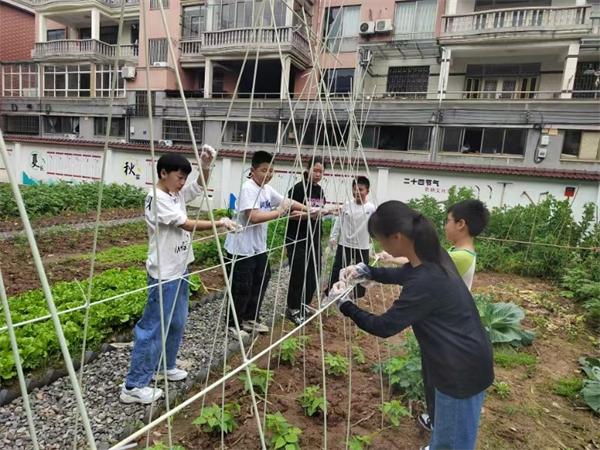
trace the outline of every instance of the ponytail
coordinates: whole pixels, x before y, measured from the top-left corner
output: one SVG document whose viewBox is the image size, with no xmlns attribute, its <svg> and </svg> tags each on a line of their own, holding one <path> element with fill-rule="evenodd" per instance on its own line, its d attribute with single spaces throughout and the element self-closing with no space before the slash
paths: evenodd
<svg viewBox="0 0 600 450">
<path fill-rule="evenodd" d="M 369 219 L 368 229 L 371 236 L 389 236 L 396 233 L 400 233 L 407 237 L 413 242 L 416 254 L 422 262 L 438 265 L 446 274 L 457 273 L 454 265 L 445 251 L 441 246 L 437 233 L 431 222 L 422 214 L 412 209 L 400 201 L 389 201 L 381 204 Z"/>
</svg>

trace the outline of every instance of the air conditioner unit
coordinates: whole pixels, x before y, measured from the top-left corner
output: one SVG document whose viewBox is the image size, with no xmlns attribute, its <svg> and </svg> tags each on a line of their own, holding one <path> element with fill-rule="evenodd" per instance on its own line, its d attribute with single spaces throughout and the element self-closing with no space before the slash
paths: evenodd
<svg viewBox="0 0 600 450">
<path fill-rule="evenodd" d="M 173 141 L 171 140 L 159 140 L 159 145 L 167 147 L 172 147 L 173 145 Z"/>
<path fill-rule="evenodd" d="M 125 79 L 134 79 L 136 75 L 136 68 L 132 66 L 126 66 L 122 68 L 122 77 Z"/>
<path fill-rule="evenodd" d="M 387 33 L 393 31 L 393 24 L 391 19 L 383 19 L 381 20 L 377 20 L 375 24 L 375 32 L 378 33 Z"/>
<path fill-rule="evenodd" d="M 359 33 L 362 35 L 370 35 L 375 33 L 375 22 L 371 21 L 365 21 L 360 23 L 359 29 Z"/>
<path fill-rule="evenodd" d="M 168 65 L 166 61 L 155 61 L 153 64 L 154 67 L 167 67 L 167 65 Z"/>
</svg>

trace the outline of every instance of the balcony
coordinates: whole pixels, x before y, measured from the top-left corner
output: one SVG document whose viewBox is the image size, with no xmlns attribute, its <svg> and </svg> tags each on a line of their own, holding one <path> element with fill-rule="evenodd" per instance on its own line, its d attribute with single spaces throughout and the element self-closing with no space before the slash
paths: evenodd
<svg viewBox="0 0 600 450">
<path fill-rule="evenodd" d="M 184 66 L 190 64 L 201 62 L 206 57 L 226 55 L 243 57 L 250 47 L 251 54 L 259 47 L 261 57 L 279 57 L 279 44 L 283 54 L 290 54 L 300 66 L 307 67 L 311 62 L 309 41 L 302 33 L 292 27 L 282 27 L 280 28 L 267 28 L 263 29 L 243 28 L 204 32 L 200 39 L 185 39 L 180 42 L 181 61 Z"/>
<path fill-rule="evenodd" d="M 504 9 L 490 10 L 465 14 L 443 16 L 441 39 L 448 41 L 460 38 L 468 38 L 473 37 L 477 39 L 484 37 L 496 38 L 504 36 L 509 37 L 511 33 L 520 32 L 514 37 L 521 40 L 528 38 L 521 32 L 529 32 L 528 34 L 538 38 L 540 34 L 554 38 L 556 33 L 567 35 L 580 35 L 590 33 L 592 29 L 592 22 L 590 18 L 590 6 L 577 6 L 575 7 L 549 7 Z"/>
<path fill-rule="evenodd" d="M 94 0 L 98 3 L 110 7 L 120 7 L 124 2 L 126 6 L 133 6 L 139 4 L 139 0 Z M 25 1 L 33 6 L 43 6 L 51 4 L 63 3 L 77 3 L 79 7 L 80 1 L 75 2 L 67 0 L 27 0 Z"/>
<path fill-rule="evenodd" d="M 95 39 L 85 39 L 83 40 L 60 40 L 45 42 L 36 42 L 35 48 L 32 52 L 32 59 L 45 62 L 54 61 L 79 61 L 110 62 L 117 58 L 117 45 L 111 45 Z M 126 45 L 120 45 L 121 51 L 120 60 L 124 62 L 137 62 L 138 56 L 138 45 L 134 44 L 128 44 Z"/>
</svg>

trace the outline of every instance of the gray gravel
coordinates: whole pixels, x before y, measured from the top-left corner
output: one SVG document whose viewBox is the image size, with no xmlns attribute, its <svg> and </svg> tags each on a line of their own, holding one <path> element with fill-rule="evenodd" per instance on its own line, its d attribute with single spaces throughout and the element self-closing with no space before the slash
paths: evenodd
<svg viewBox="0 0 600 450">
<path fill-rule="evenodd" d="M 98 448 L 107 448 L 132 430 L 141 426 L 150 409 L 140 405 L 125 405 L 119 402 L 120 389 L 129 364 L 131 343 L 116 346 L 114 350 L 104 353 L 85 367 L 83 381 L 85 402 Z M 222 361 L 225 332 L 224 319 L 221 318 L 218 330 L 216 327 L 222 303 L 222 295 L 204 302 L 199 302 L 191 307 L 184 340 L 179 353 L 180 365 L 191 373 L 185 382 L 169 383 L 171 403 L 176 396 L 182 396 L 195 384 L 203 383 L 212 347 L 216 337 L 215 359 Z M 77 410 L 69 379 L 65 377 L 48 386 L 34 391 L 29 396 L 40 447 L 47 450 L 72 449 L 75 421 Z M 32 448 L 23 402 L 20 398 L 0 408 L 0 450 L 22 450 Z M 289 272 L 285 267 L 281 273 L 273 273 L 261 312 L 262 323 L 269 323 L 272 318 L 274 302 L 277 295 L 277 321 L 284 310 Z M 88 448 L 80 425 L 77 448 L 82 449 Z M 278 293 L 276 285 L 280 274 L 280 278 Z M 157 416 L 156 407 L 153 416 Z M 160 406 L 165 406 L 161 399 Z"/>
</svg>

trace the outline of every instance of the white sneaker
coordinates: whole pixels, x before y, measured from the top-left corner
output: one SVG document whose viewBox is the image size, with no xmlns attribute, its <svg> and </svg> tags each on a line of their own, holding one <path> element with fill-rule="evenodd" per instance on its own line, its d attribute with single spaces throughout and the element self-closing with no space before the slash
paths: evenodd
<svg viewBox="0 0 600 450">
<path fill-rule="evenodd" d="M 127 389 L 123 383 L 122 390 L 120 396 L 120 401 L 124 403 L 132 403 L 149 404 L 157 400 L 162 397 L 163 393 L 162 389 L 158 388 L 152 388 L 148 386 L 141 388 L 137 388 Z"/>
<path fill-rule="evenodd" d="M 177 381 L 181 381 L 187 378 L 188 372 L 184 370 L 176 368 L 167 370 L 167 380 L 175 382 Z M 156 380 L 160 380 L 164 379 L 164 369 L 159 369 L 157 374 L 155 376 Z"/>
<path fill-rule="evenodd" d="M 229 333 L 232 338 L 245 340 L 247 338 L 249 338 L 249 335 L 244 329 L 240 329 L 239 336 L 235 327 L 229 327 Z"/>
<path fill-rule="evenodd" d="M 249 333 L 267 333 L 271 330 L 268 327 L 254 320 L 243 321 L 242 326 L 243 330 Z"/>
</svg>

